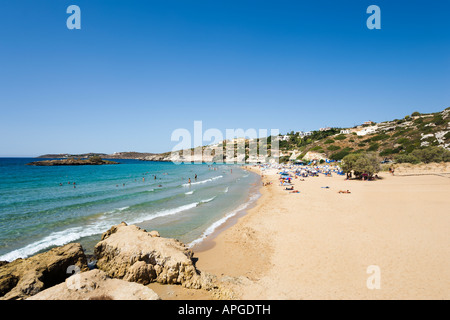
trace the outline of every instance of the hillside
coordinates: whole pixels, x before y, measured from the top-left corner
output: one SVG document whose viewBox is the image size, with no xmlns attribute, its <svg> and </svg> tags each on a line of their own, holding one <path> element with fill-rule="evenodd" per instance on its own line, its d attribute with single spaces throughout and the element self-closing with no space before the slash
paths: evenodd
<svg viewBox="0 0 450 320">
<path fill-rule="evenodd" d="M 416 112 L 401 119 L 343 129 L 333 129 L 326 131 L 314 131 L 311 136 L 301 139 L 298 134 L 288 134 L 289 138 L 287 141 L 280 141 L 280 150 L 283 154 L 281 161 L 317 158 L 340 160 L 348 154 L 369 151 L 375 152 L 381 157 L 389 159 L 402 161 L 402 157 L 414 154 L 418 150 L 422 150 L 434 147 L 439 147 L 450 150 L 450 107 L 441 112 L 425 114 Z"/>
<path fill-rule="evenodd" d="M 410 115 L 406 115 L 403 119 L 398 119 L 377 123 L 370 122 L 351 128 L 327 128 L 306 133 L 299 132 L 267 138 L 267 144 L 268 156 L 270 156 L 272 140 L 278 139 L 279 149 L 279 154 L 275 155 L 282 162 L 301 160 L 307 161 L 314 160 L 342 160 L 347 154 L 366 152 L 373 152 L 383 159 L 399 162 L 422 162 L 423 158 L 431 157 L 437 161 L 450 161 L 450 136 L 450 107 L 440 112 L 425 114 L 414 112 Z M 73 155 L 65 154 L 40 156 L 40 158 L 88 158 L 95 155 L 108 159 L 136 159 L 145 161 L 202 162 L 215 162 L 226 161 L 243 163 L 245 161 L 249 163 L 264 162 L 268 160 L 260 155 L 249 155 L 249 144 L 256 141 L 242 138 L 237 138 L 232 141 L 223 141 L 217 145 L 201 147 L 201 152 L 199 149 L 181 150 L 173 153 L 169 152 L 157 154 L 153 153 L 127 152 L 120 152 L 112 154 L 100 154 L 92 153 L 80 155 Z M 234 142 L 234 153 L 226 154 L 226 145 Z M 223 156 L 214 153 L 215 148 L 222 148 Z M 442 158 L 434 155 L 442 153 Z M 244 145 L 238 145 L 237 141 Z"/>
</svg>

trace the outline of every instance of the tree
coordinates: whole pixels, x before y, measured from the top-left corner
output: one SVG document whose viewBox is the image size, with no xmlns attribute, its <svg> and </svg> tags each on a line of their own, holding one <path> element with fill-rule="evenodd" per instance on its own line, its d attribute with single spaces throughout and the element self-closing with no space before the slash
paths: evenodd
<svg viewBox="0 0 450 320">
<path fill-rule="evenodd" d="M 378 157 L 375 153 L 371 152 L 365 152 L 363 153 L 356 153 L 350 154 L 346 156 L 342 159 L 341 167 L 344 172 L 348 175 L 353 171 L 353 172 L 357 178 L 361 178 L 364 173 L 370 178 L 375 174 L 380 171 L 380 162 Z"/>
</svg>

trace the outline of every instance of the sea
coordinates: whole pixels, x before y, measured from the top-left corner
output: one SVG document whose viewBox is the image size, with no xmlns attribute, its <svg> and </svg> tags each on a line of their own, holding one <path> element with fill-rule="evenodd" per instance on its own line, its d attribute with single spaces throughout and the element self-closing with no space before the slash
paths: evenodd
<svg viewBox="0 0 450 320">
<path fill-rule="evenodd" d="M 92 254 L 95 244 L 100 241 L 102 233 L 121 222 L 136 225 L 148 231 L 157 230 L 162 237 L 175 238 L 192 247 L 199 244 L 231 218 L 243 212 L 253 204 L 259 196 L 258 188 L 260 184 L 259 176 L 251 172 L 242 169 L 239 165 L 177 164 L 169 162 L 157 162 L 111 159 L 118 165 L 52 166 L 28 166 L 27 163 L 38 160 L 34 158 L 0 158 L 0 261 L 12 261 L 18 258 L 25 258 L 71 242 L 81 243 L 87 255 Z"/>
</svg>

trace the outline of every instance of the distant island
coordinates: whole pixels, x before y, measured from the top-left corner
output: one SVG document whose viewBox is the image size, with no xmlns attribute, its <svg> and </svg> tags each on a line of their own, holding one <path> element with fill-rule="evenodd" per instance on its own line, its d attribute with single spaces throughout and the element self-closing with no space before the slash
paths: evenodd
<svg viewBox="0 0 450 320">
<path fill-rule="evenodd" d="M 146 153 L 130 151 L 128 152 L 117 152 L 112 154 L 98 153 L 71 154 L 47 154 L 38 156 L 37 158 L 48 159 L 60 159 L 77 158 L 88 159 L 94 157 L 99 157 L 109 159 L 142 159 L 140 158 L 156 155 L 153 153 Z"/>
<path fill-rule="evenodd" d="M 107 160 L 103 160 L 100 156 L 94 156 L 87 159 L 81 159 L 71 158 L 60 160 L 48 160 L 32 162 L 27 164 L 27 165 L 36 166 L 69 166 L 90 165 L 105 165 L 120 164 L 117 162 Z"/>
</svg>

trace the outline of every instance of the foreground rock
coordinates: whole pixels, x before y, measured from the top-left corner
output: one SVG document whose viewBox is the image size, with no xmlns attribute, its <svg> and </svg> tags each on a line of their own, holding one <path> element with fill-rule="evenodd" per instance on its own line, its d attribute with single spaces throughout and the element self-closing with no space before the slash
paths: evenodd
<svg viewBox="0 0 450 320">
<path fill-rule="evenodd" d="M 157 282 L 163 284 L 180 284 L 187 288 L 191 288 L 198 289 L 203 288 L 208 290 L 214 288 L 213 280 L 211 276 L 199 272 L 195 267 L 193 260 L 193 253 L 182 243 L 174 239 L 161 238 L 157 233 L 153 232 L 150 233 L 136 226 L 123 223 L 114 227 L 103 234 L 101 241 L 95 246 L 94 253 L 97 258 L 97 267 L 106 272 L 108 276 L 142 284 L 148 284 L 152 282 Z"/>
<path fill-rule="evenodd" d="M 18 259 L 12 262 L 5 264 L 0 267 L 0 300 L 11 300 L 24 299 L 38 293 L 43 290 L 65 281 L 66 278 L 71 275 L 68 270 L 88 271 L 86 257 L 80 244 L 76 243 L 72 243 L 61 247 L 54 248 L 47 252 L 36 255 L 26 259 Z"/>
<path fill-rule="evenodd" d="M 117 279 L 112 279 L 107 276 L 105 272 L 98 270 L 93 270 L 76 274 L 65 280 L 65 282 L 45 290 L 27 299 L 30 300 L 160 300 L 159 296 L 152 290 L 140 284 Z"/>
</svg>

